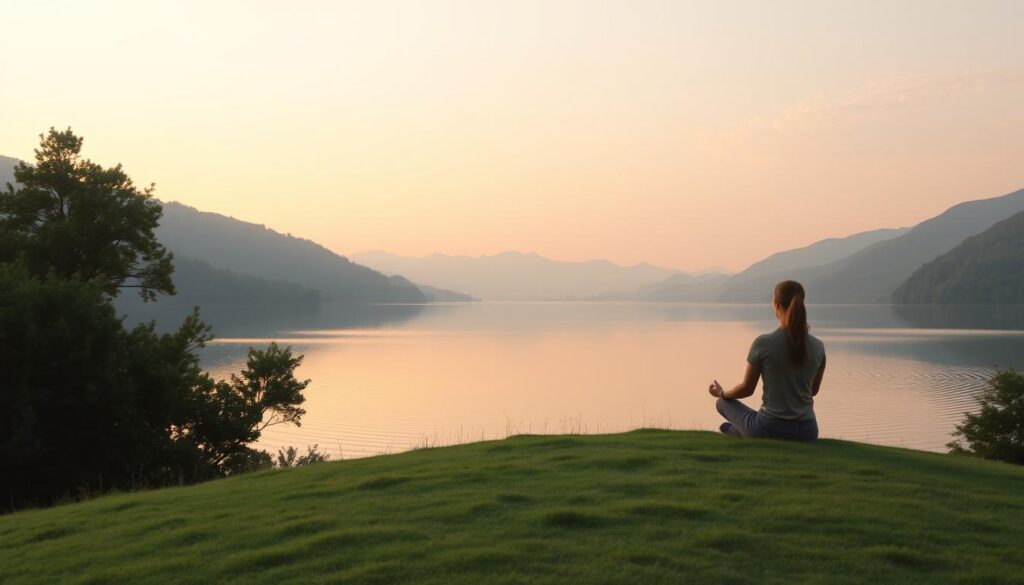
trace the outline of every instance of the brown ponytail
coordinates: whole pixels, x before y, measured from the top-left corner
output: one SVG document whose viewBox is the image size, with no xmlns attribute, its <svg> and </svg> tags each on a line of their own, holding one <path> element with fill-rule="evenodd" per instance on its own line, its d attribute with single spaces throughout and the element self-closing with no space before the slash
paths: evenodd
<svg viewBox="0 0 1024 585">
<path fill-rule="evenodd" d="M 794 365 L 800 367 L 805 363 L 807 356 L 807 340 L 809 328 L 807 321 L 807 315 L 804 301 L 805 293 L 803 286 L 795 281 L 788 280 L 777 284 L 774 291 L 774 299 L 778 306 L 785 311 L 785 328 L 790 341 L 791 358 Z"/>
</svg>

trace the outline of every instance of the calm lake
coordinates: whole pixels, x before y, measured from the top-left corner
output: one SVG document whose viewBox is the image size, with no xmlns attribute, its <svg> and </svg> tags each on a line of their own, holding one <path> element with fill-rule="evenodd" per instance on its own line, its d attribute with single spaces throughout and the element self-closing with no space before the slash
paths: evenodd
<svg viewBox="0 0 1024 585">
<path fill-rule="evenodd" d="M 204 364 L 219 377 L 242 368 L 247 347 L 275 340 L 306 356 L 299 377 L 310 378 L 302 427 L 273 427 L 264 432 L 260 447 L 268 449 L 316 444 L 335 458 L 350 458 L 519 433 L 612 432 L 648 426 L 682 429 L 716 429 L 721 420 L 705 387 L 716 377 L 726 387 L 739 381 L 752 338 L 777 326 L 769 306 L 614 303 L 482 303 L 420 305 L 324 306 L 317 313 L 272 319 L 261 313 L 213 321 L 220 337 L 204 351 Z M 812 332 L 826 343 L 829 367 L 815 407 L 823 436 L 927 450 L 943 450 L 953 428 L 996 366 L 1024 368 L 1024 308 L 874 306 L 809 306 Z M 759 407 L 760 390 L 746 403 Z"/>
</svg>

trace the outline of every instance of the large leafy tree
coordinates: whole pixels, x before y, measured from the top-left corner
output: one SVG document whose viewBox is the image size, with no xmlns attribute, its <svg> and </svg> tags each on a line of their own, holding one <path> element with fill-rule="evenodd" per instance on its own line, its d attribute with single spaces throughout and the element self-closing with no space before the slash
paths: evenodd
<svg viewBox="0 0 1024 585">
<path fill-rule="evenodd" d="M 161 205 L 152 196 L 153 186 L 139 190 L 119 165 L 105 168 L 81 156 L 83 140 L 69 129 L 60 131 L 51 128 L 35 151 L 35 165 L 20 163 L 14 170 L 16 184 L 8 184 L 0 194 L 0 260 L 9 261 L 19 259 L 38 277 L 51 273 L 65 279 L 74 277 L 96 283 L 107 295 L 116 296 L 121 288 L 138 288 L 143 299 L 152 300 L 158 292 L 174 294 L 172 256 L 153 235 L 162 213 Z"/>
<path fill-rule="evenodd" d="M 299 381 L 293 374 L 303 359 L 272 343 L 267 349 L 250 348 L 245 369 L 228 380 L 214 380 L 201 367 L 197 351 L 211 339 L 210 330 L 194 312 L 174 333 L 157 334 L 152 323 L 125 330 L 112 305 L 95 283 L 53 276 L 37 277 L 18 264 L 0 262 L 0 410 L 0 509 L 53 502 L 57 498 L 110 490 L 193 482 L 272 464 L 269 454 L 249 447 L 269 425 L 286 423 L 301 424 L 303 391 L 310 381 Z"/>
<path fill-rule="evenodd" d="M 173 292 L 171 255 L 153 237 L 162 209 L 149 190 L 138 191 L 119 166 L 107 170 L 80 158 L 82 140 L 68 131 L 51 130 L 37 151 L 35 166 L 20 165 L 14 173 L 19 184 L 0 193 L 0 511 L 86 493 L 197 481 L 272 464 L 270 454 L 249 447 L 269 424 L 301 423 L 304 382 L 293 375 L 303 359 L 285 348 L 250 349 L 245 370 L 227 380 L 214 380 L 201 367 L 197 351 L 213 338 L 195 310 L 174 333 L 157 334 L 153 322 L 127 331 L 110 302 L 120 288 L 137 286 L 147 300 L 162 292 Z"/>
</svg>

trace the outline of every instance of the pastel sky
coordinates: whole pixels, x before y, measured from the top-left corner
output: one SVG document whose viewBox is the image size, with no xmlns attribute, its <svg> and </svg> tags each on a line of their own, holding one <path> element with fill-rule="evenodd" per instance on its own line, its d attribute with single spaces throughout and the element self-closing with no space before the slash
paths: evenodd
<svg viewBox="0 0 1024 585">
<path fill-rule="evenodd" d="M 1024 187 L 1024 1 L 673 1 L 344 2 L 4 0 L 0 13 L 0 154 L 30 159 L 38 134 L 50 126 L 71 127 L 86 138 L 86 156 L 104 164 L 122 163 L 138 183 L 157 182 L 157 195 L 307 237 L 343 253 L 379 248 L 406 255 L 441 253 L 478 255 L 518 249 L 568 261 L 603 257 L 626 265 L 643 261 L 681 269 L 740 268 L 775 251 L 868 229 L 911 225 L 961 201 L 1003 194 Z"/>
</svg>

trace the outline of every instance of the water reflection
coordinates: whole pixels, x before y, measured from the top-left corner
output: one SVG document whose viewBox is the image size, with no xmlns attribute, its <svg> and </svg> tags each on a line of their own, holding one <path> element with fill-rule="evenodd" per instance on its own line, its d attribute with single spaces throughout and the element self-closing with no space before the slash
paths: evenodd
<svg viewBox="0 0 1024 585">
<path fill-rule="evenodd" d="M 698 305 L 610 303 L 473 303 L 417 306 L 381 306 L 344 317 L 340 310 L 260 329 L 258 319 L 234 330 L 243 333 L 218 340 L 203 356 L 208 367 L 221 374 L 240 368 L 246 346 L 274 338 L 288 343 L 307 357 L 300 375 L 314 380 L 307 390 L 306 416 L 302 428 L 274 428 L 264 433 L 263 448 L 316 443 L 336 455 L 350 457 L 402 450 L 419 445 L 498 437 L 517 432 L 607 432 L 651 425 L 679 428 L 714 429 L 720 421 L 704 389 L 712 377 L 731 384 L 741 375 L 747 350 L 754 336 L 776 327 L 768 305 Z M 1024 328 L 1013 329 L 1006 311 L 965 308 L 919 311 L 883 306 L 818 306 L 809 308 L 814 331 L 827 342 L 830 369 L 817 408 L 823 435 L 939 451 L 994 365 L 1022 367 Z"/>
<path fill-rule="evenodd" d="M 335 303 L 320 303 L 311 305 L 284 306 L 232 305 L 208 304 L 201 307 L 200 313 L 203 321 L 210 325 L 217 337 L 274 337 L 298 329 L 344 328 L 348 329 L 377 327 L 405 322 L 419 315 L 427 305 L 417 304 L 396 304 L 386 305 Z M 158 331 L 170 331 L 176 329 L 187 315 L 191 313 L 194 306 L 179 302 L 175 298 L 161 298 L 155 302 L 121 302 L 118 308 L 127 313 L 126 322 L 129 326 L 142 322 L 156 321 Z"/>
<path fill-rule="evenodd" d="M 893 315 L 915 327 L 932 329 L 941 328 L 1003 330 L 1024 330 L 1024 305 L 978 306 L 934 306 L 908 305 L 908 306 L 892 306 Z"/>
</svg>

